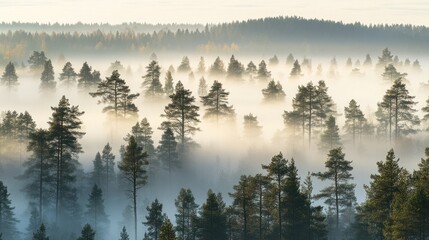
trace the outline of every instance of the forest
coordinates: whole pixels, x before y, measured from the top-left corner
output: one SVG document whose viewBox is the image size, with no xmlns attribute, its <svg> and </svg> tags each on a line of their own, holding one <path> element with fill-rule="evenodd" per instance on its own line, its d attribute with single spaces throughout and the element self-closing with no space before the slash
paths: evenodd
<svg viewBox="0 0 429 240">
<path fill-rule="evenodd" d="M 152 33 L 124 30 L 122 26 L 105 26 L 102 31 L 100 25 L 83 25 L 88 32 L 55 32 L 64 26 L 26 25 L 29 29 L 48 28 L 52 33 L 23 30 L 0 33 L 1 52 L 0 121 L 0 240 L 74 240 L 131 239 L 158 240 L 355 239 L 429 239 L 429 82 L 423 72 L 429 61 L 421 54 L 429 36 L 426 27 L 391 25 L 368 26 L 297 18 L 281 17 L 213 25 L 187 30 L 152 30 L 160 26 L 130 25 L 138 29 L 147 27 Z M 317 39 L 318 44 L 309 43 L 308 52 L 298 47 L 294 53 L 284 54 L 284 49 L 294 49 L 294 44 L 275 50 L 280 41 L 300 42 L 303 36 Z M 229 46 L 223 54 L 195 51 L 197 46 L 208 42 Z M 364 53 L 359 50 L 360 34 L 374 34 Z M 354 32 L 337 41 L 350 42 L 349 46 L 335 46 L 332 40 L 343 31 Z M 311 27 L 333 29 L 323 38 L 318 38 Z M 177 52 L 167 53 L 178 49 L 190 52 L 178 58 Z M 140 54 L 130 58 L 124 57 L 131 52 Z M 404 49 L 404 41 L 412 47 Z"/>
</svg>

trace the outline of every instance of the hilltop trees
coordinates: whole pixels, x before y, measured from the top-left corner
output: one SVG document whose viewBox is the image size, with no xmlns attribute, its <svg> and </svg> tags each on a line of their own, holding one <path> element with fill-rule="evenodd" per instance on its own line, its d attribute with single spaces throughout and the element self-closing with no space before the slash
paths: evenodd
<svg viewBox="0 0 429 240">
<path fill-rule="evenodd" d="M 155 97 L 162 96 L 164 93 L 162 86 L 162 85 L 159 79 L 160 77 L 160 66 L 159 66 L 157 61 L 152 61 L 146 68 L 146 75 L 143 76 L 144 80 L 142 87 L 145 87 L 145 96 L 148 97 Z M 170 76 L 171 78 L 171 73 Z"/>
<path fill-rule="evenodd" d="M 126 85 L 125 80 L 121 79 L 119 74 L 117 70 L 115 70 L 110 77 L 106 77 L 106 80 L 102 81 L 98 84 L 98 88 L 96 92 L 88 93 L 93 97 L 98 97 L 102 98 L 97 103 L 103 103 L 109 105 L 103 108 L 103 112 L 106 112 L 113 115 L 116 119 L 119 117 L 126 118 L 128 115 L 133 116 L 137 115 L 138 109 L 132 101 L 137 98 L 140 94 L 131 94 L 128 86 Z"/>
<path fill-rule="evenodd" d="M 11 204 L 10 195 L 7 188 L 1 180 L 0 182 L 0 233 L 3 235 L 0 235 L 2 237 L 6 240 L 7 239 L 15 239 L 19 238 L 17 228 L 16 230 L 16 225 L 18 221 L 15 217 L 13 212 L 14 208 Z"/>
<path fill-rule="evenodd" d="M 279 101 L 284 100 L 284 99 L 286 95 L 283 90 L 283 88 L 280 82 L 275 83 L 274 80 L 271 80 L 268 84 L 267 88 L 261 90 L 265 101 Z"/>
<path fill-rule="evenodd" d="M 222 87 L 222 83 L 218 82 L 219 81 L 214 81 L 213 85 L 206 96 L 201 96 L 201 101 L 206 108 L 206 112 L 205 113 L 204 118 L 210 118 L 214 117 L 218 123 L 220 117 L 221 118 L 230 119 L 235 117 L 235 112 L 232 106 L 228 106 L 228 98 L 229 92 L 226 92 Z"/>
<path fill-rule="evenodd" d="M 13 88 L 13 87 L 18 85 L 18 77 L 16 73 L 15 65 L 11 62 L 9 62 L 6 66 L 2 76 L 1 79 L 1 83 L 9 88 Z"/>
<path fill-rule="evenodd" d="M 146 184 L 147 180 L 146 170 L 145 167 L 148 163 L 146 159 L 148 155 L 142 151 L 142 147 L 138 145 L 134 136 L 131 136 L 128 141 L 128 144 L 125 149 L 124 155 L 122 161 L 118 164 L 118 168 L 119 168 L 123 176 L 128 183 L 129 184 L 128 189 L 130 192 L 133 205 L 134 229 L 135 239 L 137 240 L 137 191 Z"/>
<path fill-rule="evenodd" d="M 60 74 L 59 80 L 62 81 L 64 81 L 67 86 L 71 86 L 70 85 L 75 83 L 77 75 L 77 74 L 72 66 L 73 65 L 69 62 L 67 62 L 64 66 L 61 73 Z"/>
<path fill-rule="evenodd" d="M 190 136 L 196 132 L 200 130 L 196 125 L 200 122 L 199 117 L 198 111 L 199 107 L 194 104 L 195 98 L 191 95 L 192 93 L 191 91 L 184 88 L 183 84 L 179 81 L 176 85 L 175 89 L 175 93 L 170 96 L 171 102 L 165 107 L 164 112 L 161 116 L 166 118 L 169 123 L 171 128 L 176 135 L 177 138 L 180 139 L 181 148 L 181 152 L 183 155 L 185 146 L 191 142 Z"/>
</svg>

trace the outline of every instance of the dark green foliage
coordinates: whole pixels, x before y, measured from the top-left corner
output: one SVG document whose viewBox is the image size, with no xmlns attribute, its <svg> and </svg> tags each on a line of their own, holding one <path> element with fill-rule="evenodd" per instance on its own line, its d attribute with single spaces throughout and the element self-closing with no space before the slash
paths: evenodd
<svg viewBox="0 0 429 240">
<path fill-rule="evenodd" d="M 152 136 L 153 132 L 149 122 L 148 122 L 147 118 L 143 118 L 140 123 L 138 121 L 132 128 L 131 133 L 127 134 L 127 136 L 123 140 L 128 141 L 131 136 L 135 136 L 134 137 L 137 143 L 148 156 L 151 161 L 155 158 L 155 152 L 154 143 L 152 139 Z"/>
<path fill-rule="evenodd" d="M 230 119 L 235 117 L 235 112 L 232 106 L 228 106 L 228 100 L 229 92 L 226 92 L 222 87 L 222 83 L 215 80 L 209 92 L 206 96 L 201 96 L 201 101 L 206 108 L 206 111 L 203 118 L 215 118 L 217 122 L 220 119 Z"/>
<path fill-rule="evenodd" d="M 162 162 L 166 169 L 168 169 L 170 176 L 172 170 L 179 167 L 177 149 L 177 143 L 173 132 L 171 128 L 167 127 L 164 131 L 158 146 L 156 150 L 157 158 L 158 160 Z"/>
<path fill-rule="evenodd" d="M 67 62 L 64 66 L 61 73 L 60 74 L 59 80 L 62 81 L 64 81 L 67 86 L 68 86 L 75 83 L 77 75 L 77 74 L 72 66 L 73 65 L 69 62 Z"/>
<path fill-rule="evenodd" d="M 103 103 L 108 105 L 103 108 L 103 112 L 106 112 L 113 115 L 116 119 L 119 117 L 125 118 L 128 116 L 134 117 L 137 115 L 138 109 L 132 101 L 137 98 L 140 94 L 131 94 L 130 89 L 126 84 L 125 80 L 121 79 L 118 71 L 113 71 L 111 76 L 106 78 L 106 80 L 102 81 L 98 84 L 98 88 L 96 92 L 88 93 L 93 97 L 101 97 L 98 103 Z"/>
<path fill-rule="evenodd" d="M 264 60 L 263 60 L 259 63 L 259 67 L 257 73 L 257 78 L 260 80 L 267 80 L 271 78 L 271 72 L 267 70 L 267 68 L 266 64 Z"/>
<path fill-rule="evenodd" d="M 200 122 L 198 113 L 199 107 L 195 105 L 195 98 L 191 94 L 193 93 L 189 90 L 184 88 L 183 84 L 180 81 L 176 84 L 175 93 L 170 96 L 171 102 L 164 108 L 164 112 L 161 116 L 166 118 L 169 123 L 171 128 L 176 135 L 176 137 L 180 140 L 181 148 L 181 152 L 183 155 L 185 145 L 191 142 L 190 136 L 194 134 L 200 130 L 196 125 Z"/>
<path fill-rule="evenodd" d="M 51 90 L 55 88 L 56 86 L 56 81 L 55 83 L 54 78 L 55 80 L 53 67 L 52 65 L 51 60 L 47 60 L 44 65 L 44 69 L 41 75 L 41 81 L 40 88 L 43 90 Z"/>
<path fill-rule="evenodd" d="M 137 239 L 137 191 L 146 184 L 147 180 L 146 170 L 145 167 L 148 163 L 146 159 L 148 155 L 142 151 L 142 147 L 138 145 L 134 136 L 131 136 L 128 141 L 122 160 L 118 165 L 118 167 L 122 174 L 124 178 L 129 184 L 128 189 L 130 191 L 133 204 L 134 218 L 134 225 L 135 239 Z"/>
<path fill-rule="evenodd" d="M 244 67 L 239 61 L 235 59 L 234 55 L 232 55 L 229 62 L 227 70 L 227 78 L 232 79 L 241 79 L 244 71 Z"/>
<path fill-rule="evenodd" d="M 268 84 L 267 88 L 261 90 L 265 101 L 279 101 L 284 100 L 284 99 L 286 95 L 283 90 L 282 86 L 280 83 L 280 82 L 275 83 L 274 80 L 271 80 Z"/>
<path fill-rule="evenodd" d="M 262 126 L 260 126 L 256 116 L 255 116 L 251 113 L 247 115 L 244 115 L 244 124 L 243 122 L 244 128 L 244 136 L 250 140 L 252 140 L 261 136 L 262 134 Z"/>
<path fill-rule="evenodd" d="M 326 122 L 326 127 L 325 131 L 321 134 L 319 146 L 321 150 L 327 150 L 342 146 L 341 141 L 339 134 L 339 129 L 337 125 L 336 126 L 336 121 L 335 117 L 331 116 L 330 116 L 328 120 Z"/>
<path fill-rule="evenodd" d="M 160 231 L 159 240 L 175 240 L 176 238 L 175 236 L 175 232 L 172 224 L 168 218 L 166 217 L 163 222 Z"/>
<path fill-rule="evenodd" d="M 208 87 L 206 81 L 204 77 L 201 77 L 199 81 L 198 92 L 198 94 L 200 97 L 208 95 L 207 94 L 207 89 Z"/>
<path fill-rule="evenodd" d="M 10 62 L 6 65 L 5 70 L 1 78 L 1 83 L 9 88 L 11 88 L 18 85 L 18 77 L 16 73 L 15 66 L 12 62 Z"/>
<path fill-rule="evenodd" d="M 182 188 L 179 193 L 179 194 L 175 200 L 175 204 L 177 211 L 175 215 L 176 219 L 176 228 L 177 234 L 179 239 L 186 240 L 194 240 L 196 237 L 197 221 L 196 223 L 197 217 L 197 212 L 198 206 L 195 202 L 195 199 L 191 190 Z"/>
<path fill-rule="evenodd" d="M 13 213 L 14 207 L 13 208 L 12 205 L 10 198 L 10 192 L 9 194 L 7 187 L 2 183 L 4 182 L 0 181 L 0 233 L 2 233 L 2 236 L 5 240 L 10 239 L 19 239 L 18 234 L 19 234 L 16 228 L 16 223 L 17 225 L 18 221 L 15 217 L 14 211 Z"/>
<path fill-rule="evenodd" d="M 108 196 L 110 184 L 115 182 L 116 175 L 115 172 L 114 168 L 115 162 L 114 163 L 115 157 L 116 156 L 112 154 L 112 149 L 109 143 L 108 143 L 103 147 L 101 158 L 103 166 L 103 170 L 102 179 L 104 180 L 102 185 L 100 186 L 105 186 L 104 190 L 107 196 Z"/>
<path fill-rule="evenodd" d="M 156 240 L 160 239 L 159 238 L 160 233 L 162 224 L 163 224 L 164 218 L 162 211 L 162 204 L 157 201 L 159 200 L 155 199 L 155 201 L 151 203 L 151 206 L 146 208 L 148 214 L 146 217 L 146 221 L 142 223 L 148 227 L 147 232 L 150 238 Z"/>
<path fill-rule="evenodd" d="M 172 73 L 169 71 L 167 71 L 165 79 L 164 90 L 165 94 L 168 96 L 169 96 L 174 93 L 174 89 L 173 82 Z"/>
<path fill-rule="evenodd" d="M 122 230 L 120 234 L 120 239 L 118 240 L 130 240 L 129 237 L 129 236 L 126 230 L 125 225 L 122 229 Z"/>
<path fill-rule="evenodd" d="M 298 61 L 299 60 L 295 60 L 294 65 L 293 63 L 293 67 L 290 73 L 290 77 L 293 78 L 298 78 L 303 75 L 301 69 L 301 67 Z"/>
<path fill-rule="evenodd" d="M 76 240 L 95 240 L 95 233 L 91 226 L 92 225 L 86 224 L 83 228 L 81 232 L 81 236 Z"/>
<path fill-rule="evenodd" d="M 93 161 L 93 170 L 91 174 L 93 176 L 91 176 L 93 184 L 95 184 L 101 186 L 103 173 L 103 162 L 102 162 L 100 153 L 98 152 L 96 155 L 94 160 Z"/>
<path fill-rule="evenodd" d="M 101 81 L 100 75 L 100 71 L 92 70 L 92 67 L 89 66 L 87 62 L 84 62 L 81 69 L 77 76 L 78 78 L 78 86 L 80 89 L 91 90 L 97 87 Z"/>
<path fill-rule="evenodd" d="M 102 191 L 97 185 L 98 184 L 94 184 L 94 185 L 89 196 L 87 206 L 86 204 L 87 209 L 86 214 L 87 218 L 86 218 L 93 227 L 94 225 L 94 230 L 99 233 L 99 237 L 104 235 L 100 233 L 103 233 L 102 229 L 105 230 L 105 227 L 109 222 L 107 214 L 105 212 L 103 196 Z"/>
<path fill-rule="evenodd" d="M 186 55 L 185 57 L 183 57 L 180 65 L 178 66 L 177 71 L 180 72 L 187 73 L 191 71 L 191 69 L 189 59 Z"/>
<path fill-rule="evenodd" d="M 225 212 L 225 204 L 220 193 L 216 195 L 210 189 L 207 194 L 207 198 L 205 203 L 201 207 L 200 211 L 199 228 L 199 239 L 206 240 L 227 240 L 227 220 Z"/>
<path fill-rule="evenodd" d="M 210 76 L 219 77 L 225 74 L 226 73 L 223 61 L 218 57 L 217 57 L 214 62 L 212 66 L 211 66 L 209 71 L 210 75 Z"/>
<path fill-rule="evenodd" d="M 44 224 L 41 224 L 39 230 L 38 228 L 37 232 L 33 233 L 33 235 L 32 240 L 49 240 L 49 238 L 46 233 L 46 229 Z"/>
<path fill-rule="evenodd" d="M 34 50 L 28 61 L 29 65 L 30 63 L 30 68 L 33 70 L 39 70 L 43 68 L 45 64 L 46 61 L 48 60 L 46 56 L 45 55 L 44 51 L 39 52 Z"/>
<path fill-rule="evenodd" d="M 335 236 L 339 236 L 340 232 L 339 225 L 340 227 L 340 212 L 353 206 L 356 201 L 355 193 L 354 192 L 355 184 L 350 183 L 353 178 L 350 172 L 354 169 L 351 165 L 352 162 L 345 159 L 345 155 L 342 151 L 342 148 L 334 148 L 329 152 L 327 161 L 325 163 L 326 171 L 324 172 L 315 173 L 314 176 L 316 176 L 323 181 L 331 181 L 331 184 L 327 187 L 323 188 L 315 197 L 317 199 L 325 199 L 325 204 L 329 206 L 329 208 L 335 210 Z M 346 223 L 343 224 L 350 224 L 350 222 Z"/>
<path fill-rule="evenodd" d="M 77 202 L 76 190 L 73 185 L 76 180 L 76 169 L 79 164 L 77 160 L 77 154 L 82 153 L 82 147 L 78 141 L 85 133 L 80 131 L 82 123 L 79 117 L 85 113 L 80 111 L 79 110 L 78 106 L 71 106 L 68 99 L 63 96 L 60 100 L 57 107 L 51 107 L 53 112 L 49 122 L 49 131 L 53 142 L 52 146 L 55 152 L 55 157 L 53 160 L 56 170 L 55 183 L 55 202 L 56 222 L 60 221 L 60 218 L 76 213 L 76 209 L 73 209 Z"/>
<path fill-rule="evenodd" d="M 160 81 L 160 66 L 159 66 L 157 61 L 152 61 L 146 68 L 146 75 L 143 76 L 144 81 L 142 85 L 145 89 L 145 96 L 148 97 L 155 97 L 162 96 L 164 93 L 161 82 Z M 168 73 L 167 76 L 168 78 Z M 171 78 L 171 73 L 170 76 Z"/>
</svg>

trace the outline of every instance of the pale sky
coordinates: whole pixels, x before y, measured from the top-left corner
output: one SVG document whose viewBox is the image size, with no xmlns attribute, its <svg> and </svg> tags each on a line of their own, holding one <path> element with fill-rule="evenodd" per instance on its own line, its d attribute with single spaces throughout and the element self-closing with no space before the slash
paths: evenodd
<svg viewBox="0 0 429 240">
<path fill-rule="evenodd" d="M 0 0 L 0 21 L 43 22 L 49 22 L 74 23 L 79 21 L 87 23 L 118 23 L 134 21 L 138 22 L 157 23 L 214 23 L 273 16 L 301 16 L 307 18 L 319 18 L 347 22 L 359 21 L 365 23 L 407 23 L 419 25 L 429 25 L 429 0 L 310 0 L 201 0 L 197 1 L 193 0 L 56 0 Z"/>
</svg>

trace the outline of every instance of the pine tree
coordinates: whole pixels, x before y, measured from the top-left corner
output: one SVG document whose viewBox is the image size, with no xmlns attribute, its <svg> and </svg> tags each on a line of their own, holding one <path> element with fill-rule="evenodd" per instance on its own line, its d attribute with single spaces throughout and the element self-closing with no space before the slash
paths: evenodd
<svg viewBox="0 0 429 240">
<path fill-rule="evenodd" d="M 92 182 L 97 185 L 101 186 L 102 181 L 103 169 L 103 163 L 101 159 L 101 155 L 98 151 L 97 153 L 94 160 L 93 161 L 93 170 L 91 174 Z"/>
<path fill-rule="evenodd" d="M 353 178 L 350 172 L 354 169 L 351 165 L 352 162 L 345 159 L 345 155 L 342 151 L 342 148 L 335 148 L 329 151 L 327 162 L 325 162 L 326 172 L 321 172 L 315 173 L 314 176 L 316 176 L 323 181 L 327 180 L 333 182 L 327 187 L 322 189 L 319 194 L 314 197 L 317 199 L 325 199 L 325 204 L 331 208 L 335 208 L 335 235 L 338 239 L 340 232 L 339 226 L 340 222 L 340 210 L 346 208 L 350 206 L 349 198 L 356 202 L 356 199 L 354 193 L 355 184 L 349 183 Z"/>
<path fill-rule="evenodd" d="M 59 80 L 62 81 L 64 81 L 67 86 L 71 86 L 70 85 L 75 83 L 77 75 L 77 74 L 72 66 L 73 65 L 69 62 L 67 62 L 64 66 L 61 73 L 60 74 Z"/>
<path fill-rule="evenodd" d="M 321 134 L 319 146 L 321 150 L 327 150 L 342 146 L 341 141 L 339 134 L 339 129 L 337 125 L 336 126 L 336 121 L 335 117 L 331 116 L 330 116 L 328 120 L 326 122 L 326 130 Z"/>
<path fill-rule="evenodd" d="M 39 215 L 39 211 L 37 210 L 36 206 L 37 205 L 32 202 L 29 203 L 29 208 L 31 209 L 30 214 L 29 222 L 27 228 L 26 227 L 27 235 L 26 237 L 31 238 L 35 232 L 39 230 L 40 224 L 42 224 L 41 219 Z"/>
<path fill-rule="evenodd" d="M 209 70 L 210 76 L 216 77 L 220 77 L 225 74 L 226 71 L 225 70 L 223 61 L 218 57 L 217 57 L 214 62 L 212 66 L 210 68 L 210 72 Z"/>
<path fill-rule="evenodd" d="M 130 240 L 129 237 L 129 236 L 126 230 L 125 225 L 122 229 L 122 230 L 120 234 L 120 239 L 118 240 Z"/>
<path fill-rule="evenodd" d="M 364 186 L 367 196 L 367 198 L 363 205 L 363 217 L 368 225 L 370 233 L 376 238 L 382 239 L 386 228 L 391 221 L 392 206 L 395 194 L 399 192 L 399 179 L 403 170 L 398 164 L 399 160 L 395 160 L 395 156 L 392 148 L 386 156 L 386 160 L 377 162 L 378 174 L 371 174 L 371 181 L 369 186 Z"/>
<path fill-rule="evenodd" d="M 107 68 L 107 73 L 110 73 L 116 70 L 120 73 L 124 73 L 125 72 L 125 68 L 124 67 L 121 63 L 120 61 L 116 60 L 115 62 L 111 63 L 108 69 Z"/>
<path fill-rule="evenodd" d="M 269 232 L 268 231 L 264 231 L 268 226 L 267 222 L 268 222 L 270 217 L 267 217 L 267 207 L 265 203 L 266 201 L 265 199 L 266 191 L 270 183 L 268 177 L 264 176 L 261 174 L 256 174 L 256 175 L 250 178 L 251 183 L 254 187 L 255 195 L 255 204 L 254 202 L 256 209 L 257 225 L 254 226 L 254 228 L 258 228 L 257 235 L 258 236 L 260 240 L 264 239 L 263 236 L 265 236 L 265 232 Z"/>
<path fill-rule="evenodd" d="M 53 67 L 51 61 L 52 60 L 47 60 L 44 65 L 44 69 L 41 75 L 41 81 L 40 88 L 44 90 L 50 90 L 55 88 L 56 84 L 57 83 L 53 80 L 55 79 L 54 74 Z"/>
<path fill-rule="evenodd" d="M 197 73 L 201 75 L 204 75 L 206 70 L 205 62 L 204 57 L 203 58 L 201 55 L 200 60 L 198 64 Z"/>
<path fill-rule="evenodd" d="M 29 142 L 27 148 L 28 151 L 32 152 L 31 157 L 23 164 L 26 168 L 25 173 L 19 178 L 26 178 L 27 183 L 23 190 L 24 190 L 29 198 L 38 200 L 38 209 L 39 223 L 41 222 L 44 215 L 43 208 L 50 205 L 51 202 L 52 186 L 54 180 L 53 171 L 54 166 L 53 161 L 55 152 L 51 146 L 52 142 L 52 139 L 49 131 L 42 129 L 38 129 L 29 135 Z"/>
<path fill-rule="evenodd" d="M 191 71 L 191 69 L 189 59 L 187 56 L 184 56 L 182 59 L 181 63 L 178 67 L 177 69 L 179 73 L 180 72 L 187 73 Z"/>
<path fill-rule="evenodd" d="M 228 107 L 228 100 L 229 92 L 226 92 L 222 87 L 222 83 L 215 80 L 209 92 L 206 96 L 201 96 L 201 101 L 206 108 L 206 111 L 203 118 L 211 118 L 215 117 L 217 123 L 220 118 L 231 119 L 235 117 L 235 112 L 232 105 Z"/>
<path fill-rule="evenodd" d="M 97 185 L 98 184 L 94 184 L 94 185 L 89 196 L 87 206 L 86 204 L 87 209 L 86 214 L 87 218 L 92 226 L 94 226 L 94 230 L 99 233 L 101 233 L 97 235 L 101 236 L 103 235 L 101 230 L 104 229 L 102 225 L 106 226 L 109 222 L 107 214 L 105 212 L 103 196 L 102 191 Z"/>
<path fill-rule="evenodd" d="M 199 81 L 198 96 L 203 97 L 201 96 L 206 96 L 207 94 L 207 87 L 208 87 L 206 83 L 206 81 L 204 77 L 201 77 Z"/>
<path fill-rule="evenodd" d="M 267 70 L 267 68 L 266 64 L 264 60 L 262 60 L 259 64 L 259 66 L 257 74 L 257 78 L 260 80 L 268 80 L 271 76 L 271 72 Z"/>
<path fill-rule="evenodd" d="M 413 62 L 412 66 L 414 71 L 418 73 L 422 71 L 421 66 L 418 60 L 417 59 Z"/>
<path fill-rule="evenodd" d="M 171 174 L 172 170 L 178 167 L 179 163 L 178 164 L 177 143 L 174 134 L 171 128 L 167 127 L 164 131 L 158 146 L 156 150 L 157 155 L 157 159 L 162 162 L 164 166 L 168 169 L 169 175 L 171 178 Z"/>
<path fill-rule="evenodd" d="M 104 147 L 102 151 L 101 159 L 102 161 L 104 173 L 103 171 L 103 178 L 101 178 L 105 180 L 105 192 L 108 197 L 109 195 L 109 187 L 111 182 L 114 182 L 115 177 L 116 177 L 114 169 L 115 161 L 114 163 L 115 157 L 116 156 L 112 154 L 112 149 L 109 143 L 107 143 Z"/>
<path fill-rule="evenodd" d="M 393 64 L 388 64 L 385 68 L 384 72 L 382 75 L 383 79 L 387 81 L 393 82 L 398 79 L 400 78 L 405 79 L 405 78 L 407 75 L 407 73 L 401 73 L 397 71 Z"/>
<path fill-rule="evenodd" d="M 73 213 L 71 206 L 75 205 L 76 201 L 76 190 L 73 186 L 75 180 L 75 173 L 76 169 L 79 164 L 77 160 L 77 154 L 82 152 L 82 147 L 78 141 L 85 133 L 80 131 L 82 123 L 79 117 L 85 113 L 80 111 L 79 110 L 78 106 L 71 106 L 68 99 L 63 96 L 60 100 L 57 107 L 51 107 L 53 112 L 49 122 L 49 131 L 53 142 L 52 146 L 55 152 L 55 158 L 52 160 L 56 170 L 55 173 L 55 209 L 56 223 L 59 224 L 65 212 Z"/>
<path fill-rule="evenodd" d="M 41 223 L 40 227 L 37 232 L 33 233 L 33 235 L 32 240 L 49 240 L 49 238 L 50 237 L 46 236 L 46 229 L 43 223 L 42 225 Z"/>
<path fill-rule="evenodd" d="M 142 151 L 142 147 L 138 146 L 138 145 L 134 136 L 131 136 L 126 147 L 123 159 L 118 165 L 118 167 L 122 173 L 122 174 L 125 179 L 129 184 L 128 188 L 131 193 L 131 197 L 133 202 L 134 220 L 134 227 L 135 239 L 137 240 L 137 194 L 138 190 L 145 185 L 147 181 L 147 177 L 145 167 L 148 163 L 146 159 L 148 155 Z"/>
<path fill-rule="evenodd" d="M 255 78 L 254 77 L 257 73 L 257 68 L 255 64 L 251 61 L 250 61 L 247 66 L 245 71 L 248 76 L 249 74 L 250 78 L 251 79 Z"/>
<path fill-rule="evenodd" d="M 148 122 L 147 118 L 143 118 L 140 123 L 138 121 L 132 128 L 131 133 L 127 134 L 128 135 L 124 138 L 125 142 L 129 140 L 130 136 L 134 136 L 137 143 L 148 156 L 150 162 L 154 159 L 155 155 L 155 149 L 153 144 L 154 144 L 152 137 L 153 132 L 149 122 Z"/>
<path fill-rule="evenodd" d="M 392 63 L 393 63 L 393 56 L 389 50 L 388 48 L 384 48 L 382 52 L 382 56 L 378 57 L 378 61 L 377 66 L 379 68 L 383 68 Z"/>
<path fill-rule="evenodd" d="M 176 239 L 175 232 L 173 226 L 170 221 L 166 216 L 162 224 L 160 231 L 159 240 L 174 240 Z"/>
<path fill-rule="evenodd" d="M 18 222 L 13 213 L 14 207 L 11 206 L 10 193 L 9 194 L 7 187 L 2 183 L 4 182 L 0 181 L 0 232 L 5 240 L 8 239 L 17 239 L 18 237 L 18 232 L 16 228 L 16 225 Z"/>
<path fill-rule="evenodd" d="M 152 61 L 146 68 L 146 75 L 143 76 L 144 81 L 142 85 L 145 89 L 145 96 L 148 97 L 156 97 L 161 96 L 164 92 L 159 77 L 160 79 L 160 66 L 159 66 L 157 61 Z"/>
<path fill-rule="evenodd" d="M 18 77 L 16 73 L 15 66 L 12 62 L 10 62 L 6 65 L 5 70 L 1 78 L 1 83 L 9 88 L 12 88 L 18 85 Z"/>
<path fill-rule="evenodd" d="M 195 233 L 195 229 L 197 228 L 196 223 L 198 205 L 195 203 L 195 199 L 190 189 L 186 189 L 182 188 L 179 193 L 179 194 L 175 200 L 175 204 L 177 211 L 175 215 L 176 219 L 176 229 L 179 239 L 186 240 L 193 240 L 196 238 Z"/>
<path fill-rule="evenodd" d="M 158 240 L 162 224 L 163 224 L 164 217 L 162 211 L 162 204 L 157 201 L 159 200 L 155 199 L 155 201 L 151 203 L 151 206 L 146 208 L 148 215 L 144 218 L 146 218 L 146 221 L 142 223 L 148 227 L 147 232 L 148 230 L 148 234 L 151 239 Z"/>
<path fill-rule="evenodd" d="M 286 65 L 290 66 L 294 64 L 295 60 L 294 56 L 292 56 L 294 55 L 290 53 L 287 57 L 286 61 Z"/>
<path fill-rule="evenodd" d="M 280 82 L 275 83 L 274 80 L 271 80 L 268 84 L 267 88 L 261 90 L 265 101 L 279 101 L 284 100 L 284 99 L 286 95 L 283 90 L 283 88 Z"/>
<path fill-rule="evenodd" d="M 95 70 L 92 70 L 92 66 L 91 68 L 86 61 L 84 63 L 77 76 L 78 78 L 78 86 L 80 89 L 91 90 L 95 88 L 100 84 L 101 80 L 100 76 L 100 72 Z"/>
<path fill-rule="evenodd" d="M 244 128 L 244 136 L 249 139 L 254 139 L 260 137 L 262 134 L 262 126 L 260 126 L 256 116 L 255 116 L 251 113 L 247 115 L 244 115 L 244 124 L 243 122 Z"/>
<path fill-rule="evenodd" d="M 48 60 L 46 56 L 45 55 L 44 51 L 39 52 L 34 50 L 28 61 L 29 64 L 31 69 L 34 70 L 38 70 L 43 68 L 46 61 Z"/>
<path fill-rule="evenodd" d="M 168 96 L 169 96 L 174 93 L 174 91 L 173 80 L 172 75 L 170 71 L 167 71 L 165 79 L 164 90 L 165 94 Z"/>
<path fill-rule="evenodd" d="M 170 96 L 171 102 L 165 107 L 164 112 L 161 116 L 166 118 L 171 125 L 170 126 L 173 131 L 178 139 L 180 139 L 181 149 L 181 154 L 183 154 L 185 146 L 191 141 L 190 136 L 191 135 L 195 134 L 195 132 L 200 130 L 196 125 L 200 122 L 198 113 L 199 107 L 194 104 L 195 98 L 191 95 L 191 91 L 184 88 L 183 84 L 180 81 L 176 84 L 175 93 Z"/>
<path fill-rule="evenodd" d="M 76 240 L 95 240 L 95 233 L 91 226 L 92 225 L 86 224 L 83 228 L 81 232 L 81 236 Z"/>
<path fill-rule="evenodd" d="M 275 55 L 269 59 L 269 65 L 273 66 L 277 66 L 279 63 L 278 57 Z"/>
<path fill-rule="evenodd" d="M 328 88 L 323 80 L 319 80 L 316 90 L 316 104 L 317 106 L 315 110 L 319 121 L 320 122 L 316 123 L 320 128 L 320 132 L 322 132 L 324 128 L 324 124 L 327 119 L 332 115 L 335 115 L 336 111 L 335 109 L 335 105 L 332 99 L 328 94 Z"/>
<path fill-rule="evenodd" d="M 241 79 L 244 71 L 244 67 L 239 61 L 235 59 L 234 55 L 232 55 L 229 62 L 227 70 L 227 78 L 232 79 Z"/>
<path fill-rule="evenodd" d="M 295 60 L 295 63 L 294 61 L 293 67 L 290 73 L 290 77 L 293 79 L 299 78 L 299 77 L 303 75 L 301 69 L 301 67 L 298 61 L 299 60 Z"/>
<path fill-rule="evenodd" d="M 103 112 L 106 112 L 114 115 L 115 119 L 119 117 L 125 118 L 129 115 L 134 116 L 137 114 L 138 110 L 132 101 L 140 95 L 138 94 L 130 94 L 130 90 L 123 79 L 120 78 L 120 74 L 116 71 L 113 71 L 111 77 L 106 77 L 106 79 L 98 84 L 98 88 L 96 92 L 88 93 L 93 97 L 101 97 L 98 103 L 103 103 L 108 105 L 103 108 Z"/>
<path fill-rule="evenodd" d="M 349 106 L 344 108 L 346 121 L 344 127 L 347 133 L 352 135 L 353 143 L 354 145 L 355 143 L 355 139 L 357 134 L 361 135 L 363 131 L 363 127 L 366 122 L 364 115 L 360 109 L 360 107 L 353 98 L 349 103 Z"/>
<path fill-rule="evenodd" d="M 284 217 L 284 207 L 283 198 L 284 180 L 286 179 L 288 172 L 288 161 L 284 158 L 281 152 L 277 155 L 273 156 L 269 165 L 262 165 L 263 169 L 267 170 L 268 174 L 268 178 L 272 183 L 273 193 L 274 191 L 276 199 L 274 202 L 277 214 L 277 222 L 279 240 L 283 238 L 283 232 L 282 228 L 284 223 L 283 219 Z"/>
<path fill-rule="evenodd" d="M 207 198 L 205 203 L 201 206 L 199 223 L 200 237 L 201 239 L 210 240 L 227 240 L 227 221 L 225 211 L 225 204 L 220 193 L 216 195 L 210 189 L 207 194 Z"/>
</svg>

